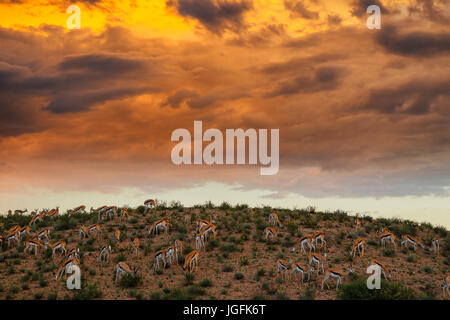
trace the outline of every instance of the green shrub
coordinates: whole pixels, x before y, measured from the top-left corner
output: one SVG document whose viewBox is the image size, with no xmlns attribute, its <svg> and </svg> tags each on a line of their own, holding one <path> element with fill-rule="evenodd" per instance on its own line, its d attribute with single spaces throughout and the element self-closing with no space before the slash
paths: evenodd
<svg viewBox="0 0 450 320">
<path fill-rule="evenodd" d="M 367 288 L 366 279 L 362 278 L 359 279 L 351 282 L 342 284 L 339 289 L 338 293 L 338 297 L 343 300 L 411 300 L 417 298 L 415 294 L 411 289 L 405 288 L 403 284 L 398 282 L 392 282 L 381 279 L 381 289 L 375 289 L 371 290 Z"/>
</svg>

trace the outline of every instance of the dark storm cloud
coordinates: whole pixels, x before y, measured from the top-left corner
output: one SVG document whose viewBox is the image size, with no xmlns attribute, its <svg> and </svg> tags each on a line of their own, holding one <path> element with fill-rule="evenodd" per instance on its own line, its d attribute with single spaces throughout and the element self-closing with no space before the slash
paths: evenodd
<svg viewBox="0 0 450 320">
<path fill-rule="evenodd" d="M 306 6 L 305 1 L 299 0 L 284 0 L 284 5 L 286 10 L 288 10 L 293 18 L 298 17 L 305 19 L 312 20 L 319 19 L 319 13 L 311 10 Z"/>
<path fill-rule="evenodd" d="M 366 15 L 367 13 L 367 8 L 371 5 L 375 5 L 379 6 L 381 10 L 381 14 L 389 14 L 390 12 L 383 4 L 380 0 L 354 0 L 352 4 L 351 14 L 354 16 L 358 17 L 362 17 Z"/>
<path fill-rule="evenodd" d="M 319 67 L 313 74 L 300 76 L 280 83 L 273 91 L 267 94 L 268 97 L 273 97 L 283 95 L 289 95 L 301 93 L 312 93 L 327 90 L 331 90 L 336 89 L 340 84 L 344 73 L 341 67 Z"/>
<path fill-rule="evenodd" d="M 435 33 L 427 32 L 413 32 L 400 34 L 395 26 L 388 26 L 383 28 L 376 38 L 377 43 L 390 52 L 406 56 L 419 56 L 428 57 L 432 55 L 448 53 L 450 50 L 450 33 L 448 32 Z"/>
<path fill-rule="evenodd" d="M 245 13 L 253 8 L 252 2 L 247 0 L 235 1 L 213 0 L 169 0 L 165 3 L 169 7 L 174 7 L 181 16 L 192 18 L 197 20 L 206 28 L 212 32 L 219 34 L 226 30 L 237 31 L 245 27 Z"/>
<path fill-rule="evenodd" d="M 436 22 L 444 24 L 450 24 L 450 16 L 448 15 L 449 11 L 450 1 L 448 0 L 417 0 L 408 8 L 410 13 L 418 13 L 427 19 Z"/>
<path fill-rule="evenodd" d="M 437 81 L 428 80 L 414 81 L 404 84 L 392 87 L 375 89 L 371 91 L 365 103 L 363 103 L 362 108 L 365 109 L 375 110 L 380 113 L 391 114 L 395 113 L 400 114 L 421 115 L 430 113 L 432 104 L 438 100 L 440 96 L 450 96 L 450 78 Z"/>
</svg>

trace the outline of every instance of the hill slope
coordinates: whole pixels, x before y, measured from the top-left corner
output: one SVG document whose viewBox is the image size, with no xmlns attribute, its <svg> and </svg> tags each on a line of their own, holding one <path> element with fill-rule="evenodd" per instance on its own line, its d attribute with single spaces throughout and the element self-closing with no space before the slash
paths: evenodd
<svg viewBox="0 0 450 320">
<path fill-rule="evenodd" d="M 369 217 L 359 217 L 363 226 L 358 229 L 355 225 L 355 218 L 343 212 L 317 212 L 311 213 L 306 210 L 275 209 L 282 223 L 282 228 L 277 227 L 278 235 L 273 241 L 266 241 L 262 233 L 269 224 L 268 218 L 272 208 L 249 208 L 245 206 L 230 207 L 225 202 L 220 208 L 208 205 L 184 208 L 176 204 L 169 208 L 163 205 L 145 214 L 143 207 L 129 209 L 131 218 L 116 217 L 111 220 L 98 220 L 96 214 L 77 214 L 70 217 L 65 214 L 55 217 L 48 217 L 30 229 L 32 234 L 46 227 L 51 228 L 50 244 L 63 239 L 69 248 L 79 247 L 81 256 L 82 290 L 70 290 L 66 289 L 66 276 L 56 281 L 53 273 L 64 259 L 58 252 L 53 259 L 50 251 L 40 250 L 37 256 L 24 252 L 24 243 L 8 249 L 4 240 L 0 260 L 0 299 L 210 299 L 288 299 L 386 298 L 441 298 L 442 275 L 449 273 L 450 240 L 448 231 L 444 228 L 395 219 L 373 219 Z M 317 231 L 325 232 L 328 245 L 327 266 L 342 269 L 345 273 L 341 290 L 335 291 L 335 281 L 330 281 L 330 288 L 321 289 L 322 275 L 313 275 L 311 279 L 303 284 L 297 279 L 282 280 L 275 270 L 278 258 L 307 264 L 306 255 L 291 249 L 300 236 L 312 234 Z M 198 219 L 213 220 L 217 228 L 216 240 L 210 238 L 204 251 L 200 251 L 198 272 L 187 276 L 182 268 L 183 257 L 194 248 L 195 225 L 185 223 L 185 217 L 189 213 L 193 222 Z M 381 247 L 375 233 L 383 227 L 388 227 L 399 239 L 403 233 L 415 236 L 428 248 L 432 238 L 439 237 L 441 246 L 440 254 L 431 253 L 419 247 L 416 252 L 410 249 L 401 248 L 397 239 L 397 249 L 390 245 L 385 249 Z M 375 258 L 383 262 L 393 273 L 389 283 L 382 282 L 383 294 L 368 291 L 365 287 L 366 271 L 369 259 Z M 174 245 L 175 239 L 180 239 L 184 246 L 184 252 L 179 265 L 174 264 L 164 270 L 157 271 L 153 270 L 153 256 L 156 251 Z M 348 250 L 357 237 L 365 237 L 367 244 L 365 256 L 353 259 L 353 274 L 348 274 L 350 262 Z M 118 283 L 114 281 L 115 269 L 118 261 L 125 261 L 131 268 L 138 267 L 137 278 L 133 279 L 127 277 Z M 168 219 L 172 225 L 169 234 L 149 235 L 146 230 L 156 219 Z M 17 225 L 26 226 L 32 217 L 14 215 L 0 218 L 5 230 Z M 79 233 L 80 226 L 100 223 L 102 232 L 97 236 L 81 239 Z M 101 263 L 96 261 L 100 248 L 109 244 L 112 248 L 110 261 Z M 140 239 L 140 249 L 137 257 L 130 244 L 135 236 Z M 121 230 L 121 242 L 115 241 L 115 229 Z M 317 253 L 322 253 L 318 247 Z"/>
</svg>

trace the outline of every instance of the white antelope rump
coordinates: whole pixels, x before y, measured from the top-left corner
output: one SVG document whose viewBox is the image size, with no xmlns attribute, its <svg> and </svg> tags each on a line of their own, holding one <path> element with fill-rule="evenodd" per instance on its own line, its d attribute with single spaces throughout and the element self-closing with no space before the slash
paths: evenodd
<svg viewBox="0 0 450 320">
<path fill-rule="evenodd" d="M 74 214 L 81 213 L 86 213 L 86 206 L 82 205 L 80 206 L 79 206 L 73 209 L 69 210 L 68 211 L 68 215 L 71 216 Z"/>
<path fill-rule="evenodd" d="M 374 265 L 379 267 L 382 275 L 383 275 L 386 280 L 389 280 L 387 279 L 392 277 L 390 270 L 383 264 L 383 263 L 376 259 L 373 259 L 368 263 L 370 267 L 370 265 Z"/>
<path fill-rule="evenodd" d="M 264 236 L 267 241 L 270 236 L 271 241 L 272 240 L 277 236 L 278 232 L 272 227 L 266 227 L 264 231 Z"/>
<path fill-rule="evenodd" d="M 277 214 L 275 212 L 271 212 L 269 216 L 269 223 L 273 224 L 274 225 L 278 225 L 281 229 L 282 225 Z"/>
<path fill-rule="evenodd" d="M 403 235 L 402 238 L 401 245 L 400 243 L 401 247 L 405 246 L 407 248 L 409 244 L 413 246 L 414 251 L 416 251 L 417 247 L 417 246 L 421 246 L 424 250 L 425 248 L 425 246 L 416 238 L 410 235 Z"/>
<path fill-rule="evenodd" d="M 29 253 L 30 255 L 32 250 L 33 251 L 36 256 L 38 253 L 39 248 L 44 248 L 44 245 L 39 241 L 35 239 L 30 239 L 25 242 L 25 247 L 24 251 Z"/>
<path fill-rule="evenodd" d="M 443 277 L 442 280 L 443 281 L 442 288 L 441 288 L 443 292 L 444 297 L 445 297 L 449 294 L 450 280 L 450 276 L 445 276 L 447 277 Z"/>
<path fill-rule="evenodd" d="M 170 225 L 168 220 L 164 220 L 160 219 L 160 220 L 155 221 L 150 227 L 148 230 L 149 235 L 153 234 L 154 233 L 156 234 L 162 231 L 166 234 L 168 233 L 169 227 Z"/>
<path fill-rule="evenodd" d="M 67 273 L 67 271 L 70 266 L 77 265 L 78 267 L 79 263 L 79 260 L 76 258 L 69 258 L 71 259 L 66 259 L 61 265 L 55 273 L 55 280 L 61 279 L 64 273 L 68 274 Z"/>
<path fill-rule="evenodd" d="M 154 254 L 154 268 L 155 270 L 159 270 L 160 268 L 160 263 L 162 264 L 163 270 L 165 269 L 166 265 L 166 256 L 167 250 L 163 249 L 161 249 Z"/>
<path fill-rule="evenodd" d="M 381 245 L 384 247 L 386 247 L 386 242 L 388 241 L 392 243 L 395 248 L 396 246 L 396 241 L 395 243 L 396 238 L 394 234 L 390 232 L 384 232 L 386 233 L 381 233 L 379 236 Z"/>
<path fill-rule="evenodd" d="M 149 200 L 144 201 L 145 211 L 144 213 L 146 213 L 149 211 L 147 210 L 156 209 L 156 204 L 155 200 L 151 199 L 147 199 Z"/>
<path fill-rule="evenodd" d="M 27 212 L 29 211 L 26 209 L 24 210 L 15 210 L 14 213 L 16 215 L 22 215 Z"/>
<path fill-rule="evenodd" d="M 358 252 L 361 257 L 364 256 L 366 240 L 363 238 L 360 237 L 356 239 L 353 244 L 350 252 L 350 256 L 351 256 L 354 258 L 357 252 L 358 250 Z"/>
<path fill-rule="evenodd" d="M 115 281 L 119 280 L 123 275 L 129 274 L 133 276 L 135 276 L 137 272 L 138 267 L 134 267 L 134 269 L 132 269 L 124 262 L 119 262 L 116 267 L 116 274 Z"/>
<path fill-rule="evenodd" d="M 317 275 L 319 275 L 320 271 L 321 269 L 323 274 L 324 273 L 324 264 L 326 260 L 326 256 L 327 254 L 325 253 L 322 255 L 315 253 L 308 253 L 308 263 L 311 268 L 313 268 L 313 264 L 317 264 Z"/>
<path fill-rule="evenodd" d="M 282 259 L 279 259 L 277 262 L 276 267 L 277 265 L 277 274 L 280 275 L 281 275 L 281 277 L 287 280 L 289 277 L 288 270 L 289 272 L 289 263 Z"/>
<path fill-rule="evenodd" d="M 135 237 L 133 241 L 132 242 L 132 247 L 133 247 L 135 252 L 137 256 L 139 255 L 139 251 L 140 243 L 139 238 Z"/>
<path fill-rule="evenodd" d="M 439 254 L 440 248 L 439 243 L 439 239 L 437 238 L 433 238 L 431 242 L 432 247 L 432 251 L 438 254 Z"/>
<path fill-rule="evenodd" d="M 96 260 L 98 262 L 107 262 L 109 259 L 110 255 L 112 251 L 112 249 L 110 245 L 104 245 L 101 249 L 98 256 Z"/>
<path fill-rule="evenodd" d="M 306 266 L 298 262 L 297 262 L 293 264 L 293 269 L 292 273 L 295 278 L 298 275 L 296 274 L 301 274 L 302 276 L 302 283 L 304 283 L 304 278 L 306 274 L 308 276 L 307 281 L 311 280 L 310 279 L 310 273 L 314 271 L 314 269 L 310 266 Z"/>
<path fill-rule="evenodd" d="M 321 231 L 317 231 L 319 232 L 315 232 L 312 236 L 312 242 L 315 246 L 316 248 L 318 245 L 319 240 L 320 242 L 320 248 L 323 248 L 327 243 L 325 237 L 325 233 Z"/>
<path fill-rule="evenodd" d="M 62 256 L 66 254 L 66 242 L 62 241 L 57 241 L 57 242 L 53 244 L 49 243 L 46 246 L 47 249 L 47 246 L 51 248 L 52 250 L 52 255 L 54 258 L 55 252 L 59 250 Z"/>
<path fill-rule="evenodd" d="M 300 248 L 300 252 L 302 252 L 307 253 L 305 249 L 306 245 L 308 248 L 310 253 L 313 250 L 315 250 L 315 247 L 312 240 L 312 236 L 305 235 L 307 236 L 303 236 L 299 239 L 298 239 L 296 243 L 292 249 L 292 252 L 294 252 L 296 247 L 298 246 Z"/>
<path fill-rule="evenodd" d="M 198 271 L 198 264 L 199 252 L 195 250 L 194 250 L 188 254 L 185 259 L 185 262 L 183 266 L 183 270 L 188 271 L 186 272 L 192 273 L 196 271 Z"/>
<path fill-rule="evenodd" d="M 194 238 L 195 244 L 195 248 L 197 251 L 201 251 L 205 246 L 206 243 L 205 242 L 204 234 L 200 233 L 197 233 Z"/>
<path fill-rule="evenodd" d="M 165 255 L 166 260 L 166 264 L 170 266 L 176 259 L 176 248 L 174 246 L 170 246 L 166 251 L 166 257 Z"/>
</svg>

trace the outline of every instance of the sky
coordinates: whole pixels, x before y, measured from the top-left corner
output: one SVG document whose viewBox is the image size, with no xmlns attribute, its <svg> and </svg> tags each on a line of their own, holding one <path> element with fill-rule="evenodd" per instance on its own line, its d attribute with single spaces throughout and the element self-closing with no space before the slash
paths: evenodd
<svg viewBox="0 0 450 320">
<path fill-rule="evenodd" d="M 43 0 L 0 0 L 0 214 L 8 210 L 60 207 L 64 210 L 83 204 L 89 207 L 104 205 L 139 205 L 149 198 L 181 201 L 185 206 L 209 201 L 298 208 L 314 205 L 320 210 L 342 210 L 379 217 L 398 217 L 450 227 L 450 0 L 334 0 L 210 0 L 122 1 L 100 0 L 67 1 Z M 260 176 L 259 165 L 174 165 L 171 160 L 171 133 L 179 127 L 192 131 L 194 120 L 201 120 L 205 129 L 279 129 L 280 167 L 276 175 Z M 374 3 L 381 8 L 381 29 L 368 29 L 366 8 Z M 81 8 L 81 29 L 67 29 L 67 7 L 73 4 Z"/>
</svg>

